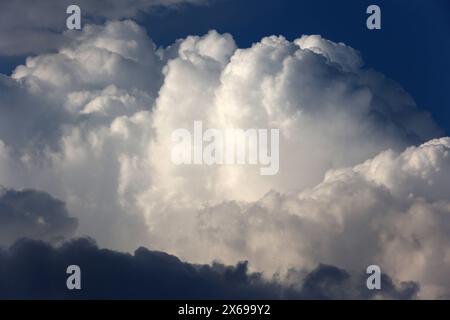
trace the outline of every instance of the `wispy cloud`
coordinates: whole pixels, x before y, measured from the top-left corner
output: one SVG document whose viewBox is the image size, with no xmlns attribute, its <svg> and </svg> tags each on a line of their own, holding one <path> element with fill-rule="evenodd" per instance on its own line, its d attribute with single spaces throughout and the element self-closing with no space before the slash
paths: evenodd
<svg viewBox="0 0 450 320">
<path fill-rule="evenodd" d="M 72 0 L 45 0 L 37 1 L 14 0 L 10 1 L 1 1 L 0 6 L 0 48 L 0 55 L 22 55 L 34 53 L 43 53 L 55 50 L 67 40 L 61 35 L 66 29 L 66 20 L 68 16 L 65 11 L 69 5 L 74 4 Z M 183 4 L 203 4 L 209 0 L 103 0 L 97 1 L 79 0 L 75 2 L 82 9 L 82 23 L 98 22 L 110 19 L 122 19 L 135 17 L 141 13 L 150 11 L 159 7 L 176 7 Z"/>
</svg>

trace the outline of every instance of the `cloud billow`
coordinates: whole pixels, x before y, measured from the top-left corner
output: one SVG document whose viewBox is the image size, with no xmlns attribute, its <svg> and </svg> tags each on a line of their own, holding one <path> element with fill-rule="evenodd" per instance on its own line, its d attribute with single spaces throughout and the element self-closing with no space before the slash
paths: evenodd
<svg viewBox="0 0 450 320">
<path fill-rule="evenodd" d="M 42 190 L 64 201 L 79 221 L 79 233 L 92 235 L 102 247 L 131 252 L 141 245 L 174 254 L 189 263 L 206 264 L 218 259 L 225 265 L 235 265 L 240 261 L 248 261 L 249 272 L 261 272 L 264 279 L 271 279 L 274 274 L 287 275 L 291 269 L 313 270 L 322 263 L 343 270 L 348 276 L 329 270 L 340 281 L 350 281 L 370 264 L 377 264 L 391 277 L 394 288 L 413 280 L 421 288 L 418 294 L 414 286 L 404 288 L 404 296 L 443 297 L 450 291 L 450 278 L 446 275 L 449 240 L 448 219 L 450 185 L 449 138 L 439 138 L 441 132 L 428 113 L 421 110 L 401 86 L 378 72 L 364 68 L 363 59 L 356 50 L 342 43 L 335 43 L 315 34 L 290 41 L 281 36 L 266 37 L 249 48 L 237 48 L 232 36 L 212 31 L 202 36 L 190 36 L 164 48 L 157 48 L 141 27 L 132 21 L 108 21 L 103 25 L 86 25 L 82 32 L 66 35 L 67 41 L 54 53 L 29 57 L 24 65 L 18 66 L 10 77 L 2 76 L 0 80 L 0 183 L 14 189 L 32 188 Z M 256 168 L 233 166 L 175 166 L 170 162 L 171 134 L 177 128 L 190 128 L 197 119 L 210 128 L 280 128 L 280 172 L 274 177 L 262 177 Z M 311 295 L 321 296 L 320 290 L 311 287 Z"/>
</svg>

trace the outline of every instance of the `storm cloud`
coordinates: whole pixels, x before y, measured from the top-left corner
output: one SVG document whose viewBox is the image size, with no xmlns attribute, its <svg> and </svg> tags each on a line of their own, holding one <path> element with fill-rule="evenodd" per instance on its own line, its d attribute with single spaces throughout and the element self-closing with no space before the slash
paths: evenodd
<svg viewBox="0 0 450 320">
<path fill-rule="evenodd" d="M 361 277 L 361 282 L 354 281 L 346 271 L 330 266 L 320 265 L 310 273 L 306 273 L 304 284 L 297 283 L 298 288 L 292 285 L 284 285 L 279 282 L 266 280 L 259 273 L 249 273 L 245 261 L 229 267 L 219 263 L 209 265 L 195 265 L 183 262 L 176 257 L 163 252 L 151 251 L 141 247 L 132 254 L 117 252 L 105 249 L 99 249 L 91 239 L 82 239 L 74 240 L 56 248 L 42 242 L 23 239 L 8 249 L 0 251 L 0 298 L 39 299 L 156 299 L 319 299 L 373 298 L 380 297 L 391 299 L 413 299 L 419 287 L 413 283 L 405 283 L 400 287 L 395 287 L 388 276 L 383 276 L 382 290 L 374 292 L 365 288 L 365 280 Z M 81 290 L 68 290 L 66 286 L 66 268 L 74 263 L 81 268 Z"/>
</svg>

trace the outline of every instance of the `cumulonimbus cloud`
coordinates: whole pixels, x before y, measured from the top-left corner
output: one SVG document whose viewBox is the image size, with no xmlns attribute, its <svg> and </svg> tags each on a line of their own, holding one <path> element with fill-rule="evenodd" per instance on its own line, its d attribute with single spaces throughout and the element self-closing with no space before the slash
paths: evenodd
<svg viewBox="0 0 450 320">
<path fill-rule="evenodd" d="M 203 36 L 192 36 L 177 41 L 169 48 L 157 48 L 140 27 L 131 21 L 107 22 L 104 26 L 86 26 L 81 33 L 70 35 L 67 43 L 56 53 L 31 57 L 9 77 L 2 76 L 0 94 L 6 97 L 0 104 L 0 119 L 6 119 L 0 130 L 0 183 L 13 188 L 29 187 L 44 190 L 63 200 L 80 221 L 79 233 L 93 235 L 101 246 L 130 251 L 142 244 L 172 253 L 194 263 L 208 263 L 216 259 L 230 265 L 248 259 L 251 271 L 259 271 L 269 278 L 276 273 L 287 273 L 290 268 L 311 269 L 323 262 L 358 274 L 371 264 L 378 264 L 396 281 L 417 281 L 421 288 L 420 297 L 438 297 L 448 294 L 450 282 L 444 271 L 447 266 L 449 193 L 449 139 L 439 137 L 440 131 L 429 115 L 418 108 L 409 94 L 398 84 L 375 71 L 365 68 L 357 51 L 342 43 L 335 43 L 318 36 L 304 36 L 291 42 L 280 36 L 266 37 L 249 48 L 237 48 L 232 36 L 212 31 Z M 280 170 L 276 176 L 260 176 L 258 168 L 247 166 L 175 166 L 170 160 L 172 130 L 190 128 L 197 119 L 212 128 L 280 128 Z M 29 117 L 16 110 L 30 109 Z M 15 129 L 23 125 L 24 129 L 18 136 Z"/>
</svg>

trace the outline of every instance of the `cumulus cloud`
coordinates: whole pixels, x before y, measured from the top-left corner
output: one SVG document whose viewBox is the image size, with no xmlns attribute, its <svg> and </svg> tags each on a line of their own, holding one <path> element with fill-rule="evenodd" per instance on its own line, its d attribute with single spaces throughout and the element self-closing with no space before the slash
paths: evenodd
<svg viewBox="0 0 450 320">
<path fill-rule="evenodd" d="M 340 299 L 361 297 L 359 293 L 360 288 L 356 283 L 352 283 L 349 275 L 343 270 L 330 266 L 318 266 L 312 273 L 307 273 L 305 282 L 298 287 L 283 285 L 276 281 L 263 279 L 261 274 L 248 272 L 246 261 L 239 263 L 235 266 L 228 266 L 218 263 L 210 265 L 193 265 L 181 261 L 177 258 L 162 252 L 150 251 L 142 247 L 136 250 L 133 255 L 99 248 L 90 239 L 77 239 L 56 248 L 42 242 L 27 240 L 21 240 L 7 250 L 0 251 L 0 295 L 1 299 L 78 299 L 82 298 L 99 299 L 276 299 L 284 298 L 297 299 Z M 389 277 L 383 276 L 384 289 L 377 293 L 380 297 L 395 299 L 413 299 L 417 288 L 414 284 L 405 284 L 397 288 L 390 281 Z M 82 270 L 82 290 L 69 291 L 66 287 L 66 267 L 76 263 Z M 368 298 L 376 298 L 373 293 L 366 294 Z M 348 290 L 344 293 L 344 286 Z"/>
<path fill-rule="evenodd" d="M 17 240 L 24 237 L 54 242 L 69 238 L 74 234 L 78 224 L 77 219 L 69 216 L 64 203 L 59 200 L 55 199 L 46 193 L 33 190 L 16 191 L 4 188 L 0 186 L 0 245 L 5 246 L 9 246 Z"/>
<path fill-rule="evenodd" d="M 368 265 L 377 264 L 395 279 L 406 281 L 414 280 L 421 284 L 421 297 L 442 297 L 448 293 L 447 261 L 449 242 L 448 216 L 450 207 L 448 177 L 450 173 L 450 140 L 446 138 L 428 142 L 418 147 L 410 147 L 400 154 L 390 150 L 381 153 L 374 158 L 353 167 L 329 171 L 323 181 L 315 187 L 298 192 L 280 193 L 272 191 L 256 202 L 225 202 L 200 210 L 189 223 L 183 220 L 178 224 L 170 223 L 170 236 L 161 236 L 160 241 L 166 249 L 175 248 L 188 256 L 207 260 L 218 256 L 227 261 L 238 261 L 246 257 L 257 270 L 265 270 L 270 274 L 296 267 L 310 269 L 319 263 L 331 264 L 352 271 L 364 270 Z M 174 236 L 180 229 L 192 226 L 190 238 L 180 231 L 180 237 Z M 170 241 L 183 238 L 183 244 Z"/>
<path fill-rule="evenodd" d="M 203 36 L 192 36 L 177 41 L 168 48 L 157 48 L 138 25 L 130 20 L 86 27 L 55 53 L 31 57 L 9 77 L 1 77 L 0 127 L 0 183 L 13 188 L 29 187 L 46 191 L 67 203 L 68 209 L 80 219 L 79 233 L 95 236 L 101 246 L 130 251 L 140 244 L 172 253 L 190 262 L 205 264 L 217 259 L 228 265 L 248 259 L 250 271 L 262 272 L 268 279 L 274 274 L 288 275 L 290 269 L 311 270 L 322 263 L 346 270 L 350 280 L 371 264 L 379 264 L 392 278 L 393 287 L 400 281 L 418 281 L 422 298 L 448 295 L 450 281 L 444 271 L 447 267 L 449 188 L 448 138 L 436 139 L 441 133 L 429 115 L 418 108 L 409 94 L 398 84 L 373 70 L 364 68 L 362 59 L 356 50 L 342 43 L 335 43 L 318 36 L 304 36 L 291 42 L 280 36 L 266 37 L 249 48 L 239 49 L 231 36 L 212 31 Z M 172 131 L 181 128 L 191 129 L 197 119 L 210 128 L 280 128 L 280 172 L 274 176 L 260 176 L 258 168 L 250 166 L 175 166 L 170 160 Z"/>
<path fill-rule="evenodd" d="M 131 179 L 134 175 L 124 170 L 129 167 L 136 168 L 145 156 L 152 132 L 150 111 L 162 79 L 162 60 L 152 42 L 141 28 L 131 21 L 107 23 L 104 27 L 87 26 L 83 32 L 74 36 L 71 44 L 62 48 L 55 54 L 48 54 L 29 58 L 24 66 L 19 66 L 10 78 L 2 75 L 0 109 L 1 117 L 0 138 L 2 142 L 1 173 L 1 183 L 8 187 L 19 188 L 29 187 L 48 191 L 55 196 L 65 200 L 71 212 L 76 212 L 81 219 L 80 234 L 95 234 L 99 242 L 123 249 L 131 250 L 147 238 L 147 231 L 142 216 L 128 209 L 126 196 L 130 194 L 129 189 L 139 188 L 139 181 L 130 186 L 122 179 Z M 137 174 L 143 179 L 149 173 Z M 116 245 L 111 242 L 112 238 L 117 239 Z M 130 236 L 128 229 L 134 230 Z M 119 200 L 118 194 L 124 195 Z"/>
<path fill-rule="evenodd" d="M 0 36 L 2 40 L 0 44 L 0 55 L 21 55 L 33 53 L 43 53 L 55 50 L 68 41 L 61 32 L 66 31 L 66 20 L 68 16 L 66 10 L 68 6 L 74 4 L 72 0 L 43 0 L 38 2 L 18 0 L 2 1 L 0 5 Z M 120 19 L 136 17 L 141 13 L 162 7 L 171 8 L 186 4 L 203 4 L 208 0 L 103 0 L 99 1 L 79 0 L 75 2 L 81 8 L 83 25 L 89 23 L 114 19 Z"/>
<path fill-rule="evenodd" d="M 322 46 L 319 53 L 297 45 L 309 43 L 306 36 L 292 43 L 281 37 L 269 37 L 247 49 L 234 50 L 235 45 L 231 37 L 225 35 L 211 43 L 218 35 L 212 32 L 201 38 L 189 38 L 179 48 L 179 56 L 166 64 L 164 82 L 155 105 L 154 118 L 157 139 L 155 146 L 157 156 L 153 161 L 157 171 L 163 175 L 157 185 L 177 193 L 177 200 L 192 192 L 192 197 L 204 201 L 228 199 L 255 200 L 271 189 L 282 191 L 299 189 L 319 183 L 328 169 L 352 165 L 365 160 L 388 148 L 399 150 L 411 144 L 422 142 L 440 133 L 428 115 L 418 110 L 410 96 L 397 85 L 380 74 L 370 70 L 360 69 L 349 71 L 338 62 L 344 58 L 329 60 L 329 57 L 343 56 L 346 49 L 350 58 L 356 55 L 354 50 L 341 44 L 334 46 L 315 36 L 315 48 Z M 280 172 L 274 177 L 261 177 L 257 168 L 239 167 L 206 168 L 202 167 L 175 167 L 167 163 L 171 134 L 175 128 L 192 128 L 193 120 L 202 120 L 205 128 L 280 128 Z M 244 180 L 248 188 L 238 188 Z"/>
</svg>

